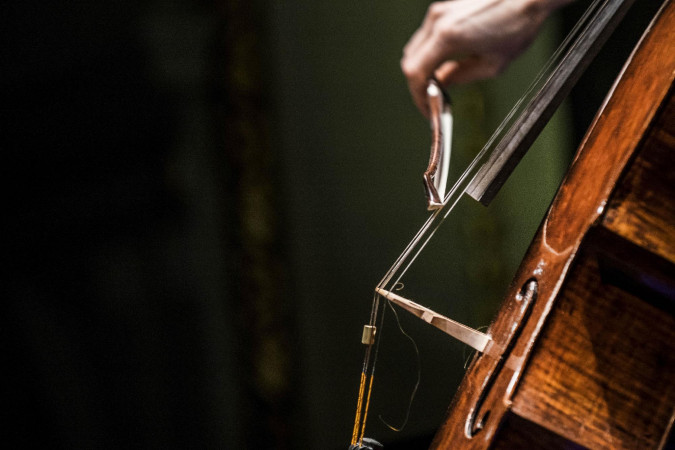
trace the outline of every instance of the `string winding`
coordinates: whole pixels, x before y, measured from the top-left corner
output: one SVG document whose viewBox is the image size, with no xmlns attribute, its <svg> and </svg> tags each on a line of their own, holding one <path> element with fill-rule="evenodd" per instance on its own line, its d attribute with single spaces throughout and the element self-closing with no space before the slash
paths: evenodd
<svg viewBox="0 0 675 450">
<path fill-rule="evenodd" d="M 442 207 L 432 212 L 420 229 L 385 274 L 376 287 L 390 291 L 403 289 L 401 280 L 408 270 L 431 240 L 441 225 L 447 218 L 498 144 L 518 122 L 522 114 L 541 91 L 549 79 L 555 75 L 582 33 L 596 18 L 598 11 L 611 0 L 594 0 L 540 71 L 535 78 L 464 172 L 460 175 L 445 197 Z M 380 308 L 381 296 L 374 293 L 368 325 L 376 327 L 375 343 L 367 346 L 362 367 L 361 381 L 359 389 L 356 414 L 351 444 L 360 446 L 363 441 L 379 348 L 382 336 L 386 308 Z M 391 430 L 399 431 L 404 427 L 408 420 L 412 403 L 420 383 L 421 373 L 420 369 L 411 397 L 405 419 L 401 427 L 393 427 L 380 418 Z M 419 351 L 414 341 L 401 327 L 396 310 L 389 304 L 395 316 L 400 330 L 413 344 L 419 362 Z"/>
</svg>

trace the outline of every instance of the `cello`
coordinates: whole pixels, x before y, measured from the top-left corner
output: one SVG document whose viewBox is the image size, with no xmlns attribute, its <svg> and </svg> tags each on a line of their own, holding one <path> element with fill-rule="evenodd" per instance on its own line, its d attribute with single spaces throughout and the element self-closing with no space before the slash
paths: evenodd
<svg viewBox="0 0 675 450">
<path fill-rule="evenodd" d="M 443 323 L 456 338 L 460 330 L 481 341 L 472 346 L 478 349 L 435 437 L 431 448 L 665 448 L 672 445 L 675 414 L 675 101 L 672 94 L 675 75 L 675 4 L 666 0 L 629 59 L 585 137 L 558 192 L 506 294 L 496 318 L 482 336 L 466 330 L 431 311 L 379 287 L 378 295 L 399 304 L 433 325 Z M 356 448 L 365 446 L 362 441 L 365 420 L 359 421 L 359 409 L 367 408 L 368 396 L 357 407 Z M 370 348 L 375 344 L 375 326 L 364 330 L 363 342 Z M 406 251 L 393 270 L 404 267 Z M 494 195 L 493 182 L 481 191 Z M 385 276 L 386 283 L 399 281 Z"/>
</svg>

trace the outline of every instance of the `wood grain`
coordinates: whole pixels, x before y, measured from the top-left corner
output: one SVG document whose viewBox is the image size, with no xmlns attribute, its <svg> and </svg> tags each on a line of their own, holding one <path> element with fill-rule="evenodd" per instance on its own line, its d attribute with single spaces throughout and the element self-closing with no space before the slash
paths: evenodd
<svg viewBox="0 0 675 450">
<path fill-rule="evenodd" d="M 645 149 L 637 158 L 631 169 L 630 174 L 623 179 L 609 205 L 603 224 L 607 228 L 641 246 L 675 263 L 675 233 L 673 228 L 675 223 L 675 133 L 675 97 L 671 96 L 670 101 L 665 107 L 655 128 L 655 132 L 651 133 L 644 145 Z M 675 37 L 671 49 L 675 53 Z"/>
<path fill-rule="evenodd" d="M 512 411 L 520 416 L 525 417 L 572 441 L 590 448 L 604 449 L 656 448 L 675 408 L 675 318 L 670 311 L 665 311 L 617 287 L 602 282 L 596 252 L 588 249 L 578 258 L 550 316 L 514 399 Z"/>
<path fill-rule="evenodd" d="M 509 411 L 505 416 L 500 427 L 500 431 L 493 444 L 492 450 L 510 450 L 517 449 L 540 450 L 563 449 L 568 450 L 583 449 L 586 448 L 561 436 L 549 430 L 548 428 L 527 420 Z"/>
<path fill-rule="evenodd" d="M 528 430 L 546 429 L 550 448 L 565 448 L 571 442 L 592 448 L 656 448 L 673 413 L 673 319 L 665 283 L 665 302 L 659 303 L 653 289 L 640 287 L 640 262 L 650 262 L 651 272 L 666 281 L 672 271 L 672 220 L 668 218 L 673 199 L 666 189 L 662 207 L 654 208 L 649 200 L 636 199 L 639 193 L 657 190 L 641 185 L 660 174 L 668 180 L 675 168 L 670 164 L 672 121 L 665 116 L 673 108 L 669 93 L 675 76 L 675 5 L 668 0 L 657 19 L 650 26 L 585 138 L 570 169 L 507 294 L 501 310 L 488 331 L 495 342 L 507 349 L 501 362 L 479 354 L 474 358 L 450 407 L 448 417 L 437 433 L 431 448 L 497 448 L 516 423 L 528 424 Z M 593 238 L 591 231 L 606 218 L 632 203 L 642 206 L 637 219 L 608 218 L 617 228 L 631 230 L 608 240 L 628 243 L 622 247 L 601 249 L 600 242 L 585 248 Z M 642 250 L 649 254 L 624 267 L 616 264 L 606 273 L 631 273 L 639 288 L 635 290 L 601 278 L 601 261 L 621 261 L 624 250 L 638 256 L 629 247 L 654 241 Z M 516 334 L 509 319 L 517 307 L 518 292 L 528 280 L 538 281 L 538 296 Z M 649 237 L 644 224 L 660 224 L 662 230 Z M 566 281 L 569 274 L 589 273 L 578 281 Z M 615 202 L 610 195 L 616 190 L 625 189 Z M 660 217 L 644 219 L 652 213 Z M 615 257 L 599 259 L 599 255 Z"/>
</svg>

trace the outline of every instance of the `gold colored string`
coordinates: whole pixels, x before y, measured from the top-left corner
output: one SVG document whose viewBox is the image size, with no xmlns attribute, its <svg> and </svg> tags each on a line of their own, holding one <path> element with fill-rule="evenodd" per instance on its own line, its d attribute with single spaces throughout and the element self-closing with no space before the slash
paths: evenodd
<svg viewBox="0 0 675 450">
<path fill-rule="evenodd" d="M 445 197 L 443 207 L 433 212 L 384 276 L 376 287 L 393 291 L 407 271 L 431 239 L 437 230 L 449 215 L 492 152 L 499 141 L 521 113 L 526 99 L 533 98 L 548 78 L 556 72 L 554 67 L 570 50 L 570 46 L 584 24 L 594 19 L 599 6 L 607 4 L 608 0 L 594 0 L 556 51 L 551 57 L 526 91 L 496 130 L 483 148 L 457 180 Z M 371 397 L 375 366 L 377 359 L 385 308 L 379 311 L 380 295 L 374 294 L 369 325 L 376 325 L 378 312 L 380 316 L 380 326 L 375 337 L 375 343 L 368 345 L 365 354 L 357 403 L 357 408 L 351 444 L 361 444 L 365 433 L 365 426 Z M 371 362 L 371 351 L 374 344 L 375 352 Z M 418 383 L 415 387 L 412 397 L 415 395 L 419 382 L 418 376 Z M 366 394 L 366 379 L 370 377 Z M 363 402 L 366 398 L 365 408 Z"/>
<path fill-rule="evenodd" d="M 361 414 L 363 402 L 364 393 L 366 381 L 366 373 L 362 370 L 361 375 L 357 405 L 355 420 L 351 442 L 351 445 L 355 445 L 359 440 L 359 426 L 361 419 Z M 366 411 L 367 414 L 367 408 Z"/>
<path fill-rule="evenodd" d="M 374 373 L 371 373 L 366 402 L 362 423 L 361 432 L 359 436 L 359 444 L 362 443 L 364 437 L 367 417 L 368 410 L 369 410 L 371 394 L 372 394 L 372 389 L 374 378 Z"/>
</svg>

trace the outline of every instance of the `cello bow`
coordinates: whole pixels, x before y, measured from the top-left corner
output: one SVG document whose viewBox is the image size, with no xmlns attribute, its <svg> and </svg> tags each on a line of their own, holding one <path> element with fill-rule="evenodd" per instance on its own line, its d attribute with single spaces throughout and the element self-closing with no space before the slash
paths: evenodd
<svg viewBox="0 0 675 450">
<path fill-rule="evenodd" d="M 449 413 L 432 442 L 433 449 L 524 448 L 664 448 L 672 443 L 675 400 L 675 102 L 673 83 L 675 76 L 675 5 L 669 0 L 664 3 L 624 67 L 582 143 L 569 170 L 514 279 L 488 334 L 505 349 L 500 359 L 476 353 L 449 409 Z M 529 291 L 530 303 L 523 307 L 523 293 Z"/>
</svg>

